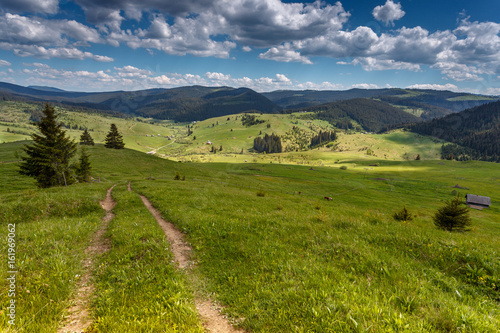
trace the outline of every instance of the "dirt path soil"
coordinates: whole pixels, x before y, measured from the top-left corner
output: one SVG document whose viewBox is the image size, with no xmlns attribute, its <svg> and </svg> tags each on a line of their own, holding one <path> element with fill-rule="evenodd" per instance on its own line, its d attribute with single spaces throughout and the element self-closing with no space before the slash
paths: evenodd
<svg viewBox="0 0 500 333">
<path fill-rule="evenodd" d="M 174 256 L 174 259 L 180 269 L 186 269 L 186 273 L 189 273 L 193 263 L 190 259 L 191 248 L 184 240 L 183 234 L 171 223 L 163 219 L 160 213 L 145 196 L 141 195 L 140 196 L 143 202 L 148 209 L 156 219 L 163 230 L 168 241 L 170 242 Z M 215 306 L 212 300 L 203 300 L 197 297 L 194 302 L 202 320 L 204 325 L 208 332 L 215 333 L 244 333 L 244 331 L 234 328 L 229 322 L 221 313 L 219 308 Z M 131 189 L 129 183 L 129 191 Z"/>
<path fill-rule="evenodd" d="M 111 192 L 115 185 L 107 191 L 106 198 L 100 202 L 102 208 L 106 210 L 106 215 L 103 219 L 102 227 L 93 235 L 90 245 L 85 251 L 85 258 L 82 263 L 85 273 L 77 283 L 76 288 L 77 292 L 73 296 L 71 302 L 72 306 L 68 310 L 68 315 L 64 322 L 64 326 L 58 330 L 58 333 L 75 332 L 83 332 L 91 325 L 91 319 L 89 315 L 89 305 L 91 297 L 94 292 L 95 288 L 91 281 L 91 275 L 93 267 L 93 258 L 110 250 L 110 241 L 104 237 L 109 222 L 113 219 L 114 215 L 112 211 L 116 203 L 111 196 Z"/>
</svg>

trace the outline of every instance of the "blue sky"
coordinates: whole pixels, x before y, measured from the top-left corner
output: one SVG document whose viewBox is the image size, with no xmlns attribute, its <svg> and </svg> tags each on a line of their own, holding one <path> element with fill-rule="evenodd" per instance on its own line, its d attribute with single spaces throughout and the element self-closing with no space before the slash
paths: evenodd
<svg viewBox="0 0 500 333">
<path fill-rule="evenodd" d="M 291 89 L 343 90 L 353 88 L 383 88 L 387 87 L 444 89 L 500 96 L 500 1 L 430 0 L 311 1 L 237 0 L 0 0 L 0 81 L 24 85 L 42 85 L 77 91 L 131 90 L 191 85 L 247 87 L 260 91 Z"/>
</svg>

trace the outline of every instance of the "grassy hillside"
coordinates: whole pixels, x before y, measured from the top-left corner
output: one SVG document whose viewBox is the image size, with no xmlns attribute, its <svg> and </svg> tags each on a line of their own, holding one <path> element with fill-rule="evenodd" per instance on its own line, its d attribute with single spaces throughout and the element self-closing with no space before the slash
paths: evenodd
<svg viewBox="0 0 500 333">
<path fill-rule="evenodd" d="M 186 134 L 187 130 L 184 126 L 172 126 L 172 122 L 155 120 L 143 118 L 127 118 L 115 117 L 98 113 L 76 112 L 70 110 L 66 108 L 56 107 L 59 121 L 70 127 L 87 128 L 96 143 L 103 143 L 106 135 L 109 131 L 111 123 L 115 123 L 117 125 L 119 132 L 123 135 L 125 144 L 129 148 L 144 152 L 148 152 L 171 143 L 166 136 L 182 136 Z M 0 101 L 0 142 L 11 142 L 21 140 L 29 139 L 31 134 L 36 128 L 30 124 L 30 115 L 42 109 L 41 105 L 32 103 L 13 101 Z M 81 129 L 70 129 L 66 128 L 68 135 L 78 141 L 82 133 Z"/>
<path fill-rule="evenodd" d="M 97 145 L 90 148 L 94 174 L 104 182 L 44 190 L 35 189 L 31 180 L 17 175 L 15 163 L 0 164 L 1 204 L 1 223 L 16 223 L 17 239 L 19 322 L 22 331 L 54 332 L 61 321 L 77 276 L 81 269 L 78 265 L 89 238 L 104 213 L 97 204 L 107 189 L 116 182 L 117 217 L 108 233 L 112 240 L 112 252 L 99 258 L 99 268 L 95 273 L 98 288 L 91 312 L 96 328 L 114 327 L 124 332 L 145 330 L 151 323 L 164 330 L 184 324 L 183 332 L 199 331 L 199 324 L 192 316 L 192 293 L 210 294 L 224 307 L 223 311 L 249 332 L 337 332 L 341 331 L 496 332 L 500 324 L 500 259 L 497 254 L 500 243 L 500 181 L 497 164 L 481 162 L 433 161 L 388 161 L 382 158 L 356 159 L 339 163 L 345 170 L 328 167 L 253 163 L 241 164 L 219 163 L 177 163 L 128 149 L 113 151 Z M 125 190 L 129 180 L 136 191 L 149 197 L 162 214 L 184 232 L 193 249 L 198 284 L 189 286 L 183 273 L 168 268 L 168 247 L 134 194 Z M 454 191 L 491 196 L 492 207 L 483 211 L 471 210 L 472 232 L 450 233 L 437 230 L 432 223 L 433 213 L 454 195 Z M 404 204 L 415 217 L 412 222 L 396 222 L 392 217 Z M 9 161 L 20 144 L 0 144 L 0 159 Z M 185 181 L 174 181 L 176 171 L 186 177 Z M 404 142 L 404 133 L 393 135 L 393 140 Z M 6 315 L 1 313 L 0 326 L 6 328 Z M 0 295 L 2 305 L 8 301 L 6 293 Z M 457 184 L 470 190 L 453 188 Z M 133 326 L 119 326 L 126 321 Z M 4 251 L 0 260 L 7 261 Z M 156 288 L 171 283 L 168 288 Z M 4 269 L 0 278 L 6 278 Z"/>
<path fill-rule="evenodd" d="M 399 130 L 383 135 L 357 133 L 353 131 L 338 131 L 338 140 L 333 144 L 306 152 L 312 136 L 321 130 L 334 130 L 333 126 L 326 121 L 317 119 L 312 113 L 274 114 L 254 114 L 262 123 L 247 127 L 242 124 L 241 115 L 222 116 L 198 122 L 194 124 L 178 124 L 166 121 L 155 121 L 143 118 L 118 118 L 96 113 L 74 112 L 64 108 L 57 108 L 60 115 L 59 120 L 71 127 L 88 128 L 96 143 L 102 143 L 109 129 L 111 123 L 115 123 L 122 134 L 127 148 L 143 152 L 154 152 L 161 156 L 183 161 L 204 162 L 235 162 L 240 163 L 257 161 L 265 163 L 284 163 L 318 165 L 333 165 L 338 162 L 356 159 L 374 160 L 379 158 L 390 160 L 413 159 L 420 154 L 422 159 L 435 159 L 440 157 L 441 141 L 409 132 Z M 30 115 L 42 106 L 25 102 L 3 101 L 0 105 L 0 142 L 10 142 L 28 139 L 34 128 L 29 122 Z M 253 141 L 255 137 L 273 133 L 281 135 L 285 153 L 278 155 L 257 155 L 252 153 Z M 83 131 L 75 129 L 66 129 L 69 135 L 78 140 Z M 223 150 L 215 154 L 210 153 L 211 145 L 207 145 L 208 140 L 218 149 L 222 146 Z M 187 125 L 191 126 L 192 135 L 187 136 Z"/>
</svg>

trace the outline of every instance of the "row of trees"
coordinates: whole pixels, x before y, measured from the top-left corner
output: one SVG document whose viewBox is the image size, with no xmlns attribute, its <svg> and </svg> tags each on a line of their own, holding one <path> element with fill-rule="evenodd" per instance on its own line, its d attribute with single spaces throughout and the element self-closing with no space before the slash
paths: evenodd
<svg viewBox="0 0 500 333">
<path fill-rule="evenodd" d="M 333 141 L 335 141 L 337 137 L 334 131 L 324 131 L 324 132 L 320 130 L 320 132 L 316 135 L 311 138 L 310 148 L 321 146 L 323 144 Z"/>
<path fill-rule="evenodd" d="M 82 146 L 78 163 L 72 163 L 72 159 L 77 155 L 77 143 L 68 137 L 62 128 L 62 124 L 57 121 L 57 115 L 54 108 L 50 105 L 46 103 L 42 116 L 39 121 L 34 124 L 38 127 L 39 133 L 30 134 L 34 144 L 24 146 L 23 151 L 25 155 L 21 156 L 21 160 L 19 173 L 31 177 L 35 178 L 37 186 L 42 188 L 46 188 L 54 186 L 69 185 L 78 181 L 85 182 L 89 182 L 92 168 L 89 155 L 83 145 L 94 145 L 94 141 L 86 129 L 79 140 Z M 118 132 L 116 126 L 112 123 L 110 131 L 106 137 L 105 147 L 109 148 L 122 149 L 124 145 L 122 137 Z"/>
<path fill-rule="evenodd" d="M 254 140 L 254 144 L 253 149 L 260 153 L 262 152 L 271 153 L 281 153 L 283 150 L 281 140 L 281 138 L 273 133 L 272 135 L 265 134 L 264 138 L 258 137 L 257 136 Z"/>
</svg>

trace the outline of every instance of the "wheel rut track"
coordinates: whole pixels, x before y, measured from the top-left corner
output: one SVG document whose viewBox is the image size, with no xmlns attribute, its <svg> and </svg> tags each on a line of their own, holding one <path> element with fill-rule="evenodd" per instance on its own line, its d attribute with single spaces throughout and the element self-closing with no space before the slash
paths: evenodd
<svg viewBox="0 0 500 333">
<path fill-rule="evenodd" d="M 183 233 L 181 232 L 171 223 L 162 218 L 161 214 L 151 203 L 147 197 L 139 194 L 144 204 L 155 218 L 165 234 L 168 241 L 170 242 L 175 261 L 180 269 L 184 269 L 191 279 L 196 279 L 191 273 L 191 269 L 194 263 L 190 260 L 191 247 L 185 242 Z M 222 315 L 219 309 L 211 299 L 202 299 L 196 296 L 195 305 L 197 310 L 207 331 L 213 333 L 245 333 L 245 331 L 236 328 L 231 325 L 227 318 Z M 130 182 L 127 190 L 132 191 Z"/>
<path fill-rule="evenodd" d="M 68 310 L 68 315 L 63 323 L 65 325 L 58 330 L 57 333 L 76 332 L 84 332 L 92 323 L 89 313 L 89 306 L 90 300 L 95 291 L 95 287 L 91 281 L 91 277 L 93 269 L 93 260 L 95 256 L 100 255 L 110 250 L 111 245 L 109 239 L 103 237 L 106 231 L 109 223 L 115 216 L 112 210 L 116 204 L 111 195 L 111 193 L 115 185 L 108 189 L 107 194 L 104 200 L 100 202 L 101 207 L 106 211 L 106 215 L 102 220 L 102 224 L 98 231 L 93 236 L 89 245 L 85 251 L 85 258 L 82 262 L 84 273 L 80 280 L 76 284 L 76 292 L 73 296 L 70 302 L 72 305 Z"/>
</svg>

